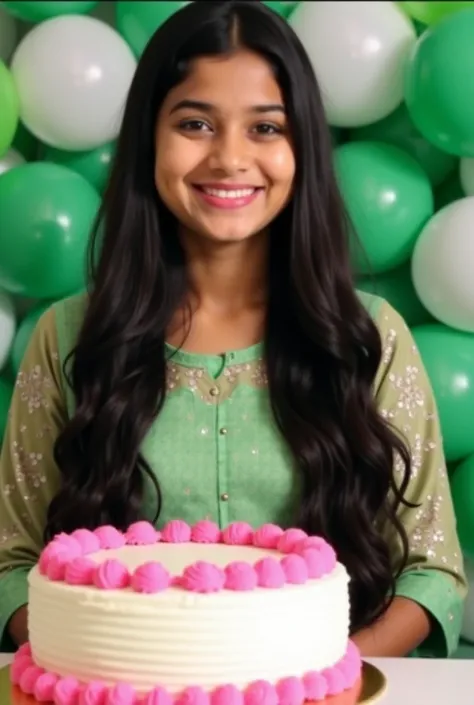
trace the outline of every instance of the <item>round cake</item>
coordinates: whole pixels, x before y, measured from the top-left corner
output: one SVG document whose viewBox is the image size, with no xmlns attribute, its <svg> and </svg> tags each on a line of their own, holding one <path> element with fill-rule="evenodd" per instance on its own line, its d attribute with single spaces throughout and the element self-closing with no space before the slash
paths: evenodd
<svg viewBox="0 0 474 705">
<path fill-rule="evenodd" d="M 300 705 L 305 701 L 318 701 L 354 688 L 361 675 L 361 659 L 356 647 L 349 641 L 349 577 L 328 542 L 297 529 L 284 530 L 271 524 L 255 529 L 239 521 L 221 530 L 207 519 L 191 526 L 180 520 L 172 520 L 159 532 L 149 522 L 138 522 L 123 533 L 110 526 L 58 535 L 45 548 L 36 567 L 29 574 L 29 642 L 17 651 L 11 670 L 12 683 L 41 702 L 52 702 L 56 705 L 277 705 Z"/>
</svg>

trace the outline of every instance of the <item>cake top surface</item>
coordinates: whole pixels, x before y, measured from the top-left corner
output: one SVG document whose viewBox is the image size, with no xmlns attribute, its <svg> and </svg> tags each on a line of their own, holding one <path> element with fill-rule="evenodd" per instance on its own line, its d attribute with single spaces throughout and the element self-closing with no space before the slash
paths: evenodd
<svg viewBox="0 0 474 705">
<path fill-rule="evenodd" d="M 69 534 L 58 534 L 44 549 L 40 557 L 38 569 L 45 579 L 75 586 L 88 586 L 98 589 L 131 589 L 139 593 L 157 593 L 172 587 L 199 593 L 211 593 L 223 590 L 247 591 L 257 588 L 281 588 L 288 584 L 301 584 L 323 578 L 335 569 L 337 562 L 336 553 L 322 537 L 312 536 L 297 528 L 284 530 L 270 523 L 255 529 L 243 522 L 234 522 L 222 530 L 213 522 L 204 520 L 191 526 L 180 520 L 172 520 L 159 531 L 149 522 L 142 521 L 132 524 L 125 533 L 110 526 L 102 526 L 93 531 L 79 529 Z"/>
</svg>

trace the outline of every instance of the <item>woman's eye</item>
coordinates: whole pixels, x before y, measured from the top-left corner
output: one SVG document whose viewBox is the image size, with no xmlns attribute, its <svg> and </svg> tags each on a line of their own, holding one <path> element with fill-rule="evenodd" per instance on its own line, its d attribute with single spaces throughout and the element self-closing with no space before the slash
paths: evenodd
<svg viewBox="0 0 474 705">
<path fill-rule="evenodd" d="M 207 131 L 211 128 L 202 120 L 194 119 L 192 120 L 188 120 L 182 121 L 179 125 L 180 129 L 188 132 L 192 132 Z"/>
<path fill-rule="evenodd" d="M 282 128 L 276 125 L 269 123 L 259 123 L 254 129 L 257 134 L 264 136 L 271 136 L 282 133 Z"/>
</svg>

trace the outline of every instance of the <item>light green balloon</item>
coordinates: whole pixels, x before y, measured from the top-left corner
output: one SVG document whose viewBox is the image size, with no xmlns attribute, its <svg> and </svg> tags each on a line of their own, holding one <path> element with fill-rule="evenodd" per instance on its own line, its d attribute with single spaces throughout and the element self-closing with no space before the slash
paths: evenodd
<svg viewBox="0 0 474 705">
<path fill-rule="evenodd" d="M 410 327 L 434 321 L 432 316 L 425 308 L 419 299 L 415 290 L 411 276 L 411 263 L 409 262 L 394 270 L 372 277 L 361 278 L 357 282 L 357 288 L 385 299 L 396 309 Z"/>
<path fill-rule="evenodd" d="M 63 166 L 44 162 L 34 162 L 10 170 L 0 177 L 0 286 L 11 293 L 38 299 L 56 299 L 79 290 L 84 286 L 85 272 L 85 256 L 91 227 L 98 210 L 100 200 L 96 191 L 82 176 Z"/>
<path fill-rule="evenodd" d="M 93 150 L 73 152 L 57 149 L 50 146 L 45 146 L 42 156 L 42 160 L 51 162 L 65 166 L 81 175 L 100 193 L 102 193 L 106 185 L 115 148 L 115 142 L 109 142 Z"/>
<path fill-rule="evenodd" d="M 354 141 L 377 141 L 389 143 L 398 147 L 414 157 L 427 174 L 433 186 L 438 186 L 456 169 L 457 161 L 455 157 L 440 150 L 426 140 L 412 122 L 406 106 L 403 104 L 387 117 L 376 123 L 351 131 L 350 139 Z"/>
<path fill-rule="evenodd" d="M 15 376 L 17 375 L 30 340 L 32 334 L 39 320 L 43 314 L 50 306 L 49 302 L 29 312 L 20 324 L 17 330 L 10 353 L 10 366 Z"/>
<path fill-rule="evenodd" d="M 474 7 L 474 2 L 470 1 L 455 1 L 451 0 L 447 2 L 432 2 L 428 1 L 424 2 L 400 2 L 401 7 L 413 18 L 427 25 L 430 25 L 438 22 L 444 18 L 466 8 Z"/>
<path fill-rule="evenodd" d="M 8 414 L 13 393 L 13 384 L 4 378 L 0 378 L 0 445 L 3 439 L 8 419 Z"/>
<path fill-rule="evenodd" d="M 410 258 L 418 235 L 425 224 L 433 214 L 433 195 L 428 177 L 418 163 L 407 153 L 391 145 L 374 142 L 350 142 L 338 147 L 334 153 L 335 170 L 345 204 L 363 251 L 358 248 L 357 243 L 352 242 L 352 256 L 358 275 L 377 274 L 396 268 Z"/>
<path fill-rule="evenodd" d="M 474 454 L 466 459 L 459 465 L 455 469 L 451 476 L 451 488 L 457 523 L 457 530 L 463 551 L 467 555 L 474 557 Z"/>
<path fill-rule="evenodd" d="M 452 329 L 437 322 L 413 328 L 412 332 L 434 391 L 440 417 L 445 452 L 448 462 L 461 460 L 474 452 L 474 335 Z"/>
<path fill-rule="evenodd" d="M 407 65 L 405 85 L 405 101 L 412 120 L 423 136 L 436 147 L 449 154 L 459 156 L 474 157 L 474 94 L 472 88 L 472 78 L 474 74 L 474 7 L 454 14 L 427 30 L 418 41 Z"/>
<path fill-rule="evenodd" d="M 10 14 L 24 21 L 38 22 L 58 16 L 69 14 L 85 14 L 91 11 L 97 4 L 97 0 L 93 1 L 83 1 L 79 0 L 63 1 L 54 0 L 50 1 L 34 0 L 19 0 L 17 1 L 5 1 L 3 4 Z"/>
<path fill-rule="evenodd" d="M 15 84 L 11 73 L 4 63 L 0 60 L 0 156 L 11 146 L 17 127 L 19 119 L 19 99 Z"/>
<path fill-rule="evenodd" d="M 119 32 L 127 42 L 137 57 L 141 55 L 145 47 L 157 29 L 170 17 L 177 11 L 189 3 L 189 2 L 151 0 L 145 1 L 131 0 L 133 1 L 117 1 L 117 28 Z"/>
</svg>

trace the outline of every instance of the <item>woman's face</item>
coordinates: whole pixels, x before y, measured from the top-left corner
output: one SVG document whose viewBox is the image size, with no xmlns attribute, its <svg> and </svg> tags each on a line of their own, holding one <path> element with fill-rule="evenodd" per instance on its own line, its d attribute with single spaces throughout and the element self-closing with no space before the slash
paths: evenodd
<svg viewBox="0 0 474 705">
<path fill-rule="evenodd" d="M 290 199 L 295 171 L 295 163 L 281 91 L 267 62 L 252 52 L 239 51 L 226 57 L 197 58 L 188 77 L 168 94 L 159 113 L 156 131 L 155 183 L 160 197 L 186 230 L 218 242 L 238 242 L 260 232 L 281 212 Z"/>
</svg>

